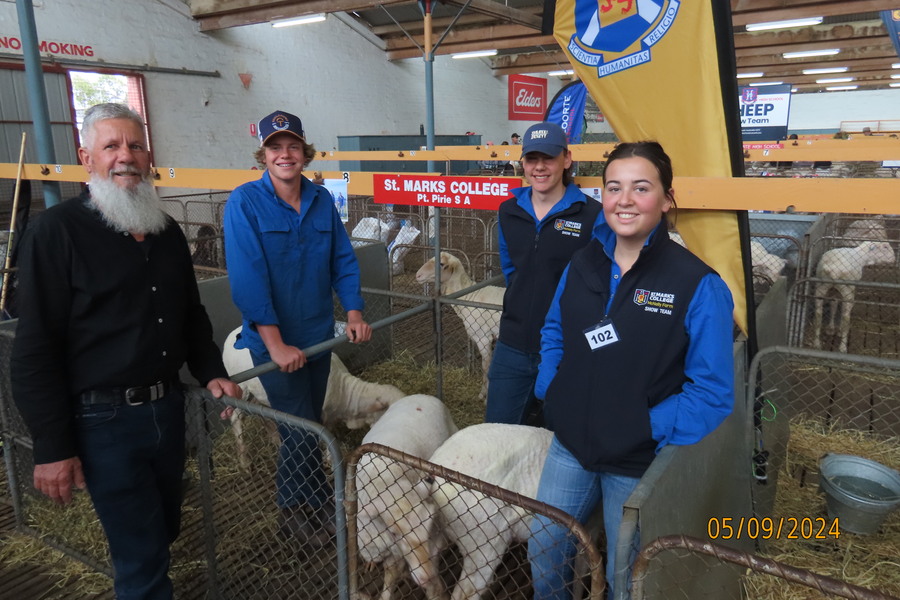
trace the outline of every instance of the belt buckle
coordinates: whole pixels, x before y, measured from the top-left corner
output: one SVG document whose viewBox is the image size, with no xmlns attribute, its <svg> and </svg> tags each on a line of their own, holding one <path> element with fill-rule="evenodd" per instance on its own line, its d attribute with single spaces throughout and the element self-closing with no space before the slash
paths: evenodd
<svg viewBox="0 0 900 600">
<path fill-rule="evenodd" d="M 136 401 L 133 399 L 147 389 L 146 388 L 136 387 L 125 389 L 125 403 L 130 406 L 139 406 L 144 404 L 145 400 L 138 400 Z"/>
</svg>

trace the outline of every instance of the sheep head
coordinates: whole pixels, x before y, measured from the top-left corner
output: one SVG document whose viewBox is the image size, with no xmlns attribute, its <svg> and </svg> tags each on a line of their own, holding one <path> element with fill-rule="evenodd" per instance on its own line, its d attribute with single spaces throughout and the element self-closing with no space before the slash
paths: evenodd
<svg viewBox="0 0 900 600">
<path fill-rule="evenodd" d="M 461 268 L 461 263 L 458 258 L 446 252 L 441 252 L 441 284 L 447 283 L 457 269 Z M 416 281 L 419 283 L 433 283 L 435 280 L 435 267 L 434 258 L 431 258 L 422 265 L 416 274 Z"/>
<path fill-rule="evenodd" d="M 888 264 L 892 264 L 895 260 L 895 254 L 890 244 L 886 242 L 870 241 L 861 243 L 859 248 L 863 253 L 863 264 L 867 265 Z"/>
</svg>

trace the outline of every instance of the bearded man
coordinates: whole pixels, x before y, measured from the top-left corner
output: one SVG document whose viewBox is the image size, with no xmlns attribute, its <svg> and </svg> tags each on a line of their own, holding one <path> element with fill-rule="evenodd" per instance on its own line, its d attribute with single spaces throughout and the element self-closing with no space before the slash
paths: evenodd
<svg viewBox="0 0 900 600">
<path fill-rule="evenodd" d="M 14 400 L 33 437 L 34 487 L 62 505 L 72 500 L 72 488 L 87 488 L 110 545 L 117 600 L 173 598 L 172 584 L 168 577 L 169 547 L 180 529 L 182 471 L 184 466 L 184 396 L 178 373 L 186 361 L 193 376 L 216 396 L 241 397 L 238 386 L 228 380 L 206 311 L 200 300 L 187 243 L 179 226 L 164 211 L 149 178 L 150 160 L 141 116 L 122 104 L 100 104 L 86 111 L 79 156 L 90 177 L 88 191 L 44 212 L 25 235 L 20 263 L 20 315 L 10 364 Z"/>
</svg>

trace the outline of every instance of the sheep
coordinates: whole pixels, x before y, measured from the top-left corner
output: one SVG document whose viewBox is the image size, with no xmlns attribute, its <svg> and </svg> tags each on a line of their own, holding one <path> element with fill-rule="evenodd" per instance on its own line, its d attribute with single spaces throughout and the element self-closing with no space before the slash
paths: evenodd
<svg viewBox="0 0 900 600">
<path fill-rule="evenodd" d="M 422 478 L 407 466 L 379 454 L 367 453 L 359 460 L 356 475 L 359 511 L 357 517 L 357 537 L 360 557 L 368 564 L 383 562 L 384 580 L 380 600 L 390 600 L 394 585 L 402 574 L 405 560 L 417 585 L 424 589 L 429 600 L 436 600 L 444 596 L 443 585 L 438 575 L 439 553 L 445 545 L 432 517 L 431 501 L 423 489 L 414 486 Z M 378 443 L 427 460 L 435 450 L 457 430 L 446 406 L 433 396 L 419 394 L 403 398 L 392 404 L 362 440 L 362 444 Z"/>
<path fill-rule="evenodd" d="M 887 241 L 888 239 L 883 216 L 880 215 L 874 218 L 857 220 L 850 223 L 844 231 L 843 237 L 848 239 L 849 242 L 854 243 L 865 240 L 882 241 Z"/>
<path fill-rule="evenodd" d="M 331 369 L 327 383 L 327 390 L 322 412 L 322 423 L 330 429 L 340 422 L 344 422 L 348 429 L 358 429 L 376 422 L 388 407 L 407 394 L 392 385 L 367 382 L 351 375 L 338 356 L 331 353 Z M 242 327 L 238 327 L 229 334 L 223 346 L 223 361 L 230 376 L 254 368 L 249 350 L 235 348 L 234 343 Z M 243 438 L 243 411 L 233 410 L 229 418 L 235 435 L 239 464 L 245 471 L 249 469 L 249 458 Z M 265 406 L 269 406 L 266 393 L 259 379 L 254 378 L 240 384 L 246 398 L 251 398 Z M 270 435 L 277 446 L 280 442 L 273 426 L 270 430 Z"/>
<path fill-rule="evenodd" d="M 453 309 L 462 320 L 468 336 L 476 346 L 481 356 L 483 378 L 480 396 L 482 400 L 486 399 L 488 382 L 487 376 L 493 350 L 493 345 L 499 335 L 500 311 L 495 310 L 453 305 Z M 441 252 L 441 292 L 450 295 L 475 284 L 466 272 L 460 260 L 447 252 Z M 460 299 L 502 306 L 505 288 L 497 286 L 487 286 L 464 295 Z M 416 273 L 416 281 L 423 284 L 435 282 L 435 271 L 434 258 L 427 261 Z"/>
<path fill-rule="evenodd" d="M 750 244 L 752 269 L 754 276 L 758 277 L 770 284 L 776 281 L 785 267 L 787 260 L 776 255 L 768 252 L 763 244 L 753 239 Z"/>
<path fill-rule="evenodd" d="M 531 515 L 527 511 L 438 477 L 422 480 L 418 486 L 427 488 L 447 538 L 459 548 L 464 563 L 452 595 L 452 600 L 477 599 L 487 590 L 495 570 L 512 542 L 523 542 L 528 540 Z M 554 433 L 545 429 L 519 425 L 487 423 L 468 427 L 453 435 L 432 454 L 430 462 L 531 498 L 536 496 L 541 472 Z"/>
<path fill-rule="evenodd" d="M 891 264 L 895 261 L 895 254 L 889 243 L 877 241 L 867 241 L 854 248 L 836 248 L 823 253 L 816 270 L 817 277 L 823 279 L 844 280 L 856 282 L 861 280 L 864 265 Z M 821 282 L 815 285 L 814 347 L 820 350 L 823 306 L 829 292 L 833 289 L 839 293 L 841 298 L 840 343 L 838 352 L 847 353 L 851 313 L 855 295 L 855 286 Z M 833 335 L 837 316 L 837 307 L 832 305 L 827 332 Z"/>
</svg>

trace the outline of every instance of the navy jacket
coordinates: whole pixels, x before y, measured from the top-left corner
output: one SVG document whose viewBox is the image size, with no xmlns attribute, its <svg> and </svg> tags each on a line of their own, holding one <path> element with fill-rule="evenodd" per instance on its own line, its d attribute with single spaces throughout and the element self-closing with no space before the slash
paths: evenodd
<svg viewBox="0 0 900 600">
<path fill-rule="evenodd" d="M 621 277 L 612 259 L 616 237 L 604 224 L 600 234 L 606 245 L 597 239 L 575 254 L 561 282 L 546 324 L 541 368 L 536 389 L 538 397 L 546 396 L 545 416 L 560 441 L 586 469 L 640 477 L 652 461 L 657 450 L 667 443 L 695 443 L 713 429 L 730 413 L 733 405 L 732 312 L 731 296 L 723 282 L 707 265 L 664 235 L 653 235 L 631 270 Z M 610 320 L 616 341 L 604 344 L 588 339 Z"/>
<path fill-rule="evenodd" d="M 574 252 L 583 247 L 590 241 L 595 224 L 603 219 L 602 204 L 584 195 L 575 184 L 569 184 L 563 197 L 542 220 L 537 221 L 532 205 L 530 187 L 515 189 L 513 197 L 502 203 L 499 209 L 500 252 L 501 262 L 507 282 L 499 339 L 506 344 L 523 352 L 536 353 L 540 352 L 540 331 L 560 277 Z"/>
</svg>

